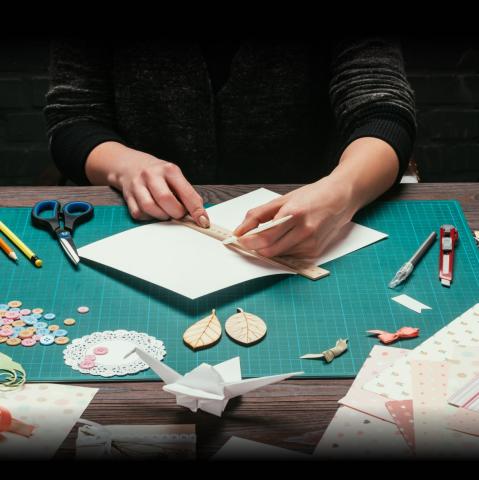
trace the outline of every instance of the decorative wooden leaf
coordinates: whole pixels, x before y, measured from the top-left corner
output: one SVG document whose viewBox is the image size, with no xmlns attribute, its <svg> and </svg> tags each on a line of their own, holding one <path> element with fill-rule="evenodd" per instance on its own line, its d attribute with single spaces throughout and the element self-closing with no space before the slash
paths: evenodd
<svg viewBox="0 0 479 480">
<path fill-rule="evenodd" d="M 237 308 L 237 313 L 228 318 L 225 324 L 225 329 L 228 335 L 234 340 L 242 344 L 247 345 L 258 342 L 266 335 L 267 327 L 264 321 L 259 317 L 248 312 L 244 312 L 241 308 Z"/>
<path fill-rule="evenodd" d="M 215 309 L 214 308 L 209 316 L 193 324 L 184 332 L 183 337 L 184 342 L 191 348 L 195 350 L 206 348 L 213 345 L 220 339 L 222 331 L 221 325 L 216 315 Z"/>
</svg>

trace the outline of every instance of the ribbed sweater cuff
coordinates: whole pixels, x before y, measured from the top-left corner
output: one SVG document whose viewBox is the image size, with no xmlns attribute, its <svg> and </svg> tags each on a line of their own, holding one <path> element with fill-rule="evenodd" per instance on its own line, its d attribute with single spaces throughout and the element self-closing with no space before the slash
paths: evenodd
<svg viewBox="0 0 479 480">
<path fill-rule="evenodd" d="M 54 132 L 50 140 L 50 151 L 53 159 L 59 170 L 71 180 L 79 185 L 91 185 L 85 173 L 85 164 L 88 156 L 93 149 L 100 144 L 109 141 L 113 141 L 125 144 L 124 140 L 110 127 L 106 125 L 91 121 L 80 121 L 67 125 Z"/>
<path fill-rule="evenodd" d="M 357 139 L 365 137 L 371 137 L 378 138 L 386 142 L 393 148 L 397 155 L 399 160 L 399 171 L 395 183 L 399 183 L 404 173 L 408 166 L 410 158 L 412 153 L 414 140 L 414 134 L 400 121 L 396 119 L 375 117 L 369 119 L 352 131 L 345 144 L 344 148 Z"/>
</svg>

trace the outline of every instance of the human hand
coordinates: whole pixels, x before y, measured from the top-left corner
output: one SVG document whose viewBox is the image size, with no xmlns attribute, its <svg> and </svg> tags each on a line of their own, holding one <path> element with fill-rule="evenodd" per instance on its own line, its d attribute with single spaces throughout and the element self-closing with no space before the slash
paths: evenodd
<svg viewBox="0 0 479 480">
<path fill-rule="evenodd" d="M 153 218 L 164 220 L 171 218 L 179 219 L 188 213 L 198 225 L 204 228 L 209 228 L 209 218 L 203 206 L 203 201 L 201 197 L 193 187 L 186 179 L 177 165 L 157 158 L 145 153 L 129 149 L 128 158 L 122 163 L 122 167 L 117 175 L 117 181 L 133 218 L 140 220 Z"/>
<path fill-rule="evenodd" d="M 360 206 L 355 199 L 349 184 L 331 175 L 316 182 L 297 189 L 266 204 L 253 209 L 248 212 L 243 222 L 234 232 L 243 246 L 268 257 L 283 255 L 289 255 L 301 258 L 313 259 L 319 257 L 345 224 L 349 222 L 354 214 Z M 244 236 L 248 231 L 269 220 L 284 217 L 288 215 L 294 215 L 291 219 L 280 225 L 256 234 Z"/>
</svg>

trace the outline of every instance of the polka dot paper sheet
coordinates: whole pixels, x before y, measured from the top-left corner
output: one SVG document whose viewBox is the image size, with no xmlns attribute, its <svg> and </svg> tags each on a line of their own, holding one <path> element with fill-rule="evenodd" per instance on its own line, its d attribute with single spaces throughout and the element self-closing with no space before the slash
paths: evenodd
<svg viewBox="0 0 479 480">
<path fill-rule="evenodd" d="M 412 452 L 415 452 L 414 416 L 413 413 L 413 400 L 392 400 L 385 403 L 386 407 L 391 415 L 398 428 Z"/>
<path fill-rule="evenodd" d="M 36 426 L 32 436 L 28 438 L 7 432 L 0 433 L 0 459 L 9 459 L 17 457 L 24 452 L 28 452 L 28 458 L 48 459 L 53 456 L 93 398 L 99 389 L 94 388 L 49 384 L 26 384 L 21 390 L 5 393 L 0 392 L 0 403 L 9 410 L 14 418 Z"/>
<path fill-rule="evenodd" d="M 395 400 L 408 399 L 412 397 L 411 370 L 411 361 L 415 360 L 434 361 L 444 362 L 447 358 L 453 358 L 457 349 L 467 349 L 471 347 L 479 347 L 479 307 L 475 305 L 418 346 L 407 356 L 396 361 L 394 365 L 380 373 L 375 379 L 371 380 L 364 385 L 365 389 Z"/>
<path fill-rule="evenodd" d="M 412 454 L 396 425 L 379 419 L 347 407 L 340 407 L 331 422 L 315 450 L 314 455 L 320 459 L 350 459 L 355 458 L 362 459 L 396 458 L 403 459 L 412 458 Z"/>
<path fill-rule="evenodd" d="M 465 433 L 479 437 L 479 413 L 463 408 L 458 408 L 448 419 L 447 424 L 450 429 Z"/>
</svg>

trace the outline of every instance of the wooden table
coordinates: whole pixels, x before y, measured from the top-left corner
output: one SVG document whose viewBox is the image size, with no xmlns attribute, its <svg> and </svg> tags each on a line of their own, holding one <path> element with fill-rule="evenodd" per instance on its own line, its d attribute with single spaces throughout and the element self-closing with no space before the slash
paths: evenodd
<svg viewBox="0 0 479 480">
<path fill-rule="evenodd" d="M 100 387 L 98 393 L 84 414 L 84 418 L 104 424 L 163 424 L 186 423 L 196 424 L 198 457 L 207 458 L 217 451 L 232 435 L 305 452 L 311 453 L 331 420 L 338 406 L 336 401 L 348 391 L 352 379 L 328 379 L 324 380 L 290 380 L 261 389 L 231 401 L 221 419 L 202 412 L 195 414 L 176 406 L 174 397 L 162 391 L 162 384 L 157 382 L 143 382 L 89 383 L 80 385 Z M 55 198 L 64 201 L 74 199 L 91 201 L 94 205 L 119 205 L 123 203 L 120 195 L 106 187 L 2 187 L 0 191 L 0 206 L 30 206 L 40 199 Z M 415 184 L 401 185 L 384 199 L 456 199 L 460 201 L 472 229 L 479 229 L 479 185 L 475 183 L 452 183 L 448 184 Z M 222 185 L 197 187 L 206 202 L 216 203 L 256 189 L 260 185 L 246 185 L 226 186 Z M 57 457 L 72 457 L 77 429 L 74 429 L 58 452 Z M 266 185 L 279 193 L 286 193 L 298 185 Z"/>
</svg>

